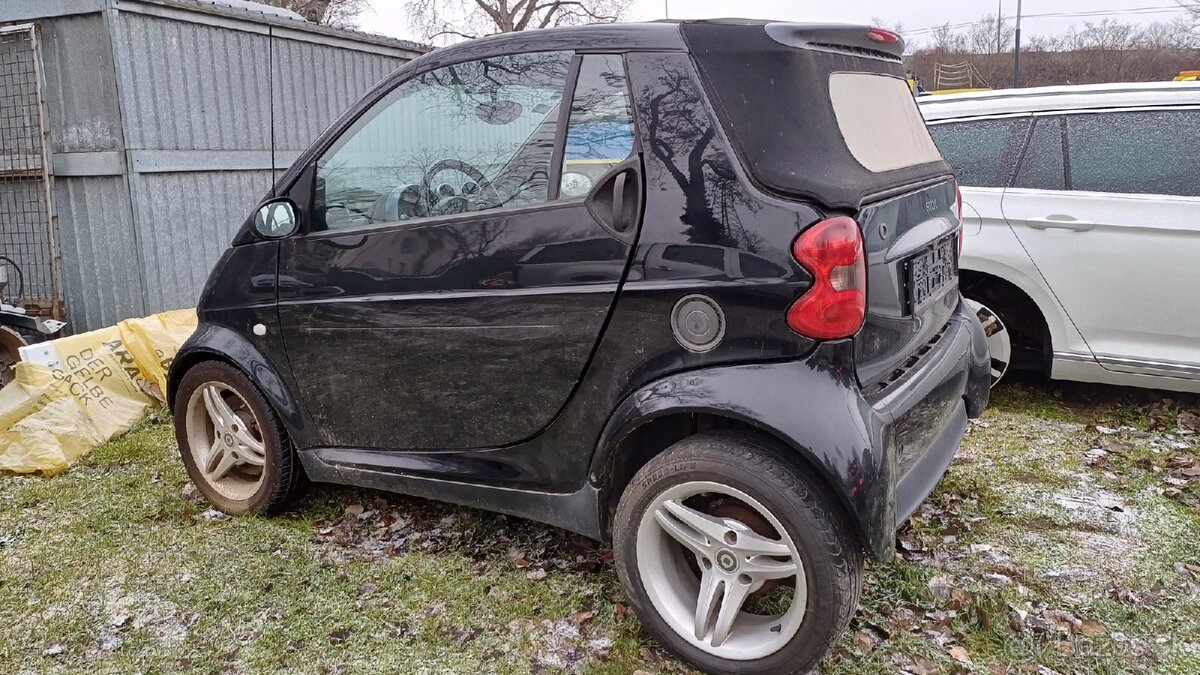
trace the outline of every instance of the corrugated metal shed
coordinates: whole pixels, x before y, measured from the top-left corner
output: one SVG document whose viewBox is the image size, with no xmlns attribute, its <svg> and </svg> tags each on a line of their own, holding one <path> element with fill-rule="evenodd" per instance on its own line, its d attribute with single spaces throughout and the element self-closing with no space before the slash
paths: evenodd
<svg viewBox="0 0 1200 675">
<path fill-rule="evenodd" d="M 429 49 L 414 43 L 311 24 L 275 8 L 218 0 L 5 0 L 0 3 L 0 25 L 31 21 L 38 25 L 51 165 L 53 222 L 65 309 L 73 331 L 93 329 L 130 316 L 194 305 L 213 263 L 277 175 L 341 112 L 390 71 Z"/>
</svg>

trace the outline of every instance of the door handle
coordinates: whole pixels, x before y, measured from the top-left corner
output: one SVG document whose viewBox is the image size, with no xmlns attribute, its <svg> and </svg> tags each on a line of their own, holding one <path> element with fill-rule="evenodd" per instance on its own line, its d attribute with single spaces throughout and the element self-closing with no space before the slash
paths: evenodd
<svg viewBox="0 0 1200 675">
<path fill-rule="evenodd" d="M 626 184 L 628 176 L 628 171 L 623 171 L 616 176 L 613 189 L 613 227 L 617 232 L 624 233 L 629 229 L 629 218 L 626 212 Z"/>
<path fill-rule="evenodd" d="M 1082 232 L 1094 229 L 1095 224 L 1091 222 L 1077 219 L 1067 216 L 1052 215 L 1041 218 L 1032 218 L 1025 220 L 1025 224 L 1029 227 L 1037 230 L 1060 229 Z"/>
<path fill-rule="evenodd" d="M 630 245 L 641 224 L 642 212 L 643 186 L 641 156 L 637 154 L 611 169 L 591 190 L 584 201 L 590 214 L 605 230 L 609 235 Z"/>
</svg>

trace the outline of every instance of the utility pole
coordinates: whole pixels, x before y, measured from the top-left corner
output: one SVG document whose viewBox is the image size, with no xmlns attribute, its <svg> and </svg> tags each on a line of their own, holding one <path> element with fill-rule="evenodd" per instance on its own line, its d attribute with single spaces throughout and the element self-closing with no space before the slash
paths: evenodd
<svg viewBox="0 0 1200 675">
<path fill-rule="evenodd" d="M 1013 88 L 1020 88 L 1020 64 L 1021 34 L 1022 0 L 1017 0 L 1017 8 L 1015 30 L 1014 69 Z"/>
<path fill-rule="evenodd" d="M 669 0 L 664 0 L 664 14 L 665 18 L 669 19 Z"/>
<path fill-rule="evenodd" d="M 1000 55 L 1002 48 L 1002 35 L 1003 13 L 1003 0 L 998 0 L 998 10 L 996 16 L 997 29 L 996 32 L 996 53 Z"/>
</svg>

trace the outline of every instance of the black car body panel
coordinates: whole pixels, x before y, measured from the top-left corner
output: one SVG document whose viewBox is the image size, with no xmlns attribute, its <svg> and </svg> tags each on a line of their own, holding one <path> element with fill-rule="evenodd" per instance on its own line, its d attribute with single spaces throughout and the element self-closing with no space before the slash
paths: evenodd
<svg viewBox="0 0 1200 675">
<path fill-rule="evenodd" d="M 956 287 L 903 333 L 889 334 L 869 319 L 861 335 L 875 335 L 872 350 L 856 357 L 860 338 L 822 342 L 799 336 L 788 327 L 784 310 L 813 285 L 813 276 L 791 256 L 792 241 L 844 199 L 808 200 L 764 190 L 732 148 L 676 22 L 554 30 L 489 38 L 437 51 L 403 66 L 331 126 L 282 178 L 268 199 L 287 198 L 299 208 L 299 234 L 277 241 L 262 241 L 248 223 L 216 267 L 199 305 L 201 327 L 180 351 L 168 379 L 170 401 L 185 369 L 205 358 L 225 359 L 252 377 L 276 409 L 311 479 L 395 490 L 519 515 L 605 538 L 631 438 L 665 419 L 721 418 L 775 438 L 821 475 L 849 513 L 869 551 L 886 557 L 898 522 L 927 494 L 952 457 L 968 415 L 978 415 L 987 400 L 989 374 L 983 333 L 959 301 Z M 360 230 L 322 231 L 324 215 L 313 215 L 315 162 L 346 130 L 404 80 L 441 67 L 492 55 L 558 49 L 622 54 L 636 125 L 635 175 L 641 183 L 637 228 L 615 234 L 584 200 L 551 201 L 535 207 L 484 211 Z M 671 326 L 672 307 L 685 296 L 700 294 L 716 302 L 725 316 L 723 338 L 707 351 L 686 348 Z M 940 212 L 909 229 L 953 231 L 958 221 Z M 881 283 L 880 316 L 903 290 Z M 906 188 L 943 190 L 946 174 Z M 880 226 L 869 205 L 857 217 L 867 230 Z M 891 265 L 899 248 L 880 250 Z M 874 386 L 884 369 L 890 373 L 885 387 Z"/>
</svg>

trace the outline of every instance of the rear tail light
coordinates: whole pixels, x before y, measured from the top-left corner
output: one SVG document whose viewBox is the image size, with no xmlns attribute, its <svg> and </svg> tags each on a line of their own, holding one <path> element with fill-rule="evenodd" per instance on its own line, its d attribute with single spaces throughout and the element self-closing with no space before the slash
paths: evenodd
<svg viewBox="0 0 1200 675">
<path fill-rule="evenodd" d="M 866 268 L 861 231 L 857 223 L 849 217 L 839 216 L 819 222 L 800 235 L 792 245 L 793 257 L 814 276 L 814 285 L 788 308 L 786 318 L 789 327 L 799 334 L 816 339 L 841 339 L 855 334 L 863 324 L 866 308 Z"/>
<path fill-rule="evenodd" d="M 960 186 L 955 182 L 957 209 L 958 226 L 957 237 L 957 243 L 958 257 L 961 258 L 965 241 L 964 225 L 962 220 L 963 212 L 963 200 Z"/>
<path fill-rule="evenodd" d="M 876 42 L 887 44 L 893 44 L 900 41 L 900 35 L 894 32 L 880 27 L 870 27 L 868 30 L 868 38 Z"/>
</svg>

